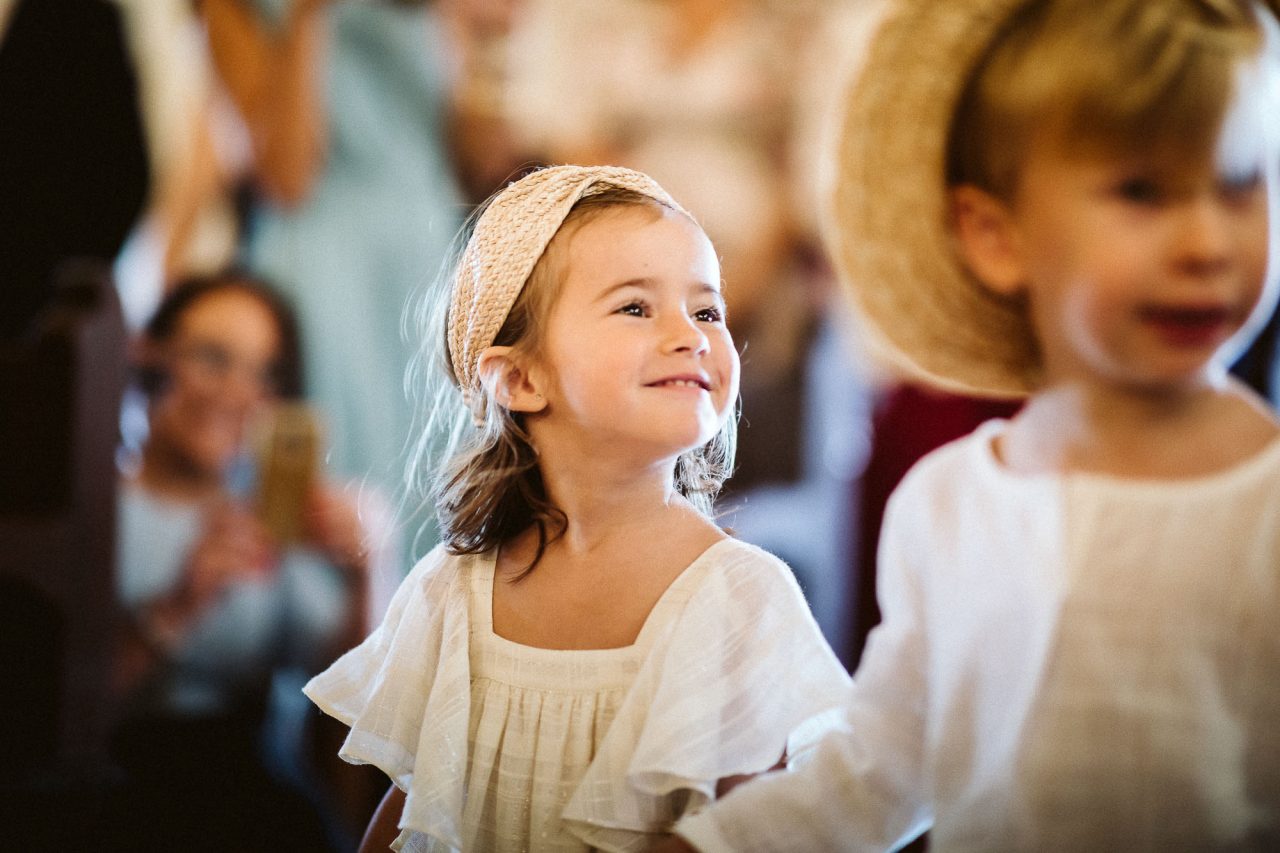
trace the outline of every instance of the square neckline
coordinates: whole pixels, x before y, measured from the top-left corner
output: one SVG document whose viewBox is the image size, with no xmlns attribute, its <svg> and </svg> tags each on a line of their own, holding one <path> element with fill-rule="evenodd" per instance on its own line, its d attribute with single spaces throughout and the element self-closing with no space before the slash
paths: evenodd
<svg viewBox="0 0 1280 853">
<path fill-rule="evenodd" d="M 568 656 L 581 659 L 616 656 L 626 656 L 646 648 L 659 621 L 658 614 L 669 606 L 677 591 L 691 584 L 712 553 L 727 543 L 737 543 L 733 537 L 726 535 L 703 550 L 673 579 L 652 606 L 634 640 L 629 645 L 600 648 L 582 648 L 560 649 L 524 644 L 502 636 L 494 629 L 493 608 L 493 589 L 496 582 L 496 562 L 499 549 L 495 548 L 477 557 L 481 570 L 476 588 L 477 598 L 475 605 L 484 618 L 486 638 L 517 653 L 535 657 L 556 657 L 562 659 Z"/>
</svg>

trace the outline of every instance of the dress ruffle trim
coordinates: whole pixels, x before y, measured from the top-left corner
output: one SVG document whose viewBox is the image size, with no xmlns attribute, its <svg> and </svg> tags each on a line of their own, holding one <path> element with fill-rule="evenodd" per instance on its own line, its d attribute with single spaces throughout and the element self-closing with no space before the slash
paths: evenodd
<svg viewBox="0 0 1280 853">
<path fill-rule="evenodd" d="M 400 825 L 435 837 L 461 849 L 463 801 L 467 768 L 470 691 L 469 632 L 465 562 L 437 548 L 421 561 L 400 586 L 381 625 L 367 639 L 309 682 L 304 691 L 320 708 L 352 728 L 339 754 L 348 762 L 374 764 L 408 794 Z"/>
<path fill-rule="evenodd" d="M 684 595 L 665 596 L 659 606 L 671 608 L 646 639 L 649 650 L 592 763 L 571 796 L 562 815 L 569 831 L 590 845 L 608 851 L 642 851 L 684 814 L 697 810 L 713 800 L 719 778 L 767 770 L 781 759 L 790 731 L 843 700 L 849 677 L 824 641 L 788 568 L 774 557 L 742 542 L 727 540 L 714 546 L 677 580 Z M 307 685 L 304 691 L 321 709 L 352 727 L 340 754 L 348 761 L 375 764 L 408 793 L 400 826 L 435 837 L 460 850 L 471 703 L 467 561 L 436 549 L 419 564 L 400 587 L 380 628 Z"/>
<path fill-rule="evenodd" d="M 683 602 L 669 602 L 680 608 L 651 639 L 652 647 L 595 758 L 565 808 L 563 817 L 572 833 L 593 846 L 612 851 L 644 850 L 651 842 L 635 833 L 665 833 L 685 813 L 697 811 L 715 798 L 716 783 L 723 777 L 766 771 L 782 758 L 789 733 L 809 718 L 841 702 L 850 679 L 821 634 L 789 569 L 772 555 L 736 540 L 725 540 L 696 568 L 702 577 L 688 578 L 690 594 Z"/>
</svg>

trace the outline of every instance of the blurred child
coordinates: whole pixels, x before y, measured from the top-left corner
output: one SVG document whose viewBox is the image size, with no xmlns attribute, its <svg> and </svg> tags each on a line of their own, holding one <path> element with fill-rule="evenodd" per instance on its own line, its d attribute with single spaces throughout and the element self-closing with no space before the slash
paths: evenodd
<svg viewBox="0 0 1280 853">
<path fill-rule="evenodd" d="M 247 459 L 250 423 L 281 397 L 299 394 L 296 327 L 287 306 L 266 286 L 237 272 L 184 282 L 165 299 L 144 331 L 138 370 L 148 401 L 148 433 L 134 471 L 121 483 L 116 584 L 129 628 L 117 662 L 125 713 L 114 739 L 115 757 L 128 776 L 118 814 L 130 849 L 181 849 L 197 841 L 219 849 L 275 849 L 289 841 L 325 842 L 306 833 L 319 824 L 300 797 L 271 777 L 259 741 L 270 709 L 271 678 L 288 666 L 315 672 L 362 631 L 366 560 L 363 529 L 352 504 L 321 481 L 311 486 L 297 543 L 277 541 L 229 474 Z"/>
<path fill-rule="evenodd" d="M 869 326 L 921 374 L 954 389 L 1030 397 L 1013 420 L 996 420 L 924 459 L 891 499 L 880 550 L 882 626 L 874 632 L 844 709 L 845 729 L 822 740 L 799 773 L 754 781 L 676 829 L 700 850 L 878 850 L 896 847 L 928 828 L 933 850 L 1276 850 L 1280 844 L 1280 632 L 1280 425 L 1259 399 L 1227 375 L 1226 366 L 1255 333 L 1275 304 L 1278 35 L 1273 11 L 1246 0 L 963 0 L 903 0 L 889 13 L 851 94 L 841 142 L 835 233 L 846 279 Z"/>
<path fill-rule="evenodd" d="M 383 768 L 394 783 L 366 839 L 366 849 L 438 850 L 533 851 L 638 850 L 737 780 L 779 764 L 794 726 L 836 701 L 847 678 L 820 634 L 787 567 L 763 551 L 725 536 L 708 514 L 732 462 L 739 361 L 726 327 L 717 256 L 700 227 L 649 177 L 622 168 L 561 166 L 535 172 L 498 193 L 481 212 L 451 280 L 447 316 L 448 403 L 461 417 L 462 443 L 436 476 L 434 496 L 445 541 L 421 562 L 401 587 L 381 628 L 306 688 L 314 702 L 352 727 L 342 755 Z"/>
</svg>

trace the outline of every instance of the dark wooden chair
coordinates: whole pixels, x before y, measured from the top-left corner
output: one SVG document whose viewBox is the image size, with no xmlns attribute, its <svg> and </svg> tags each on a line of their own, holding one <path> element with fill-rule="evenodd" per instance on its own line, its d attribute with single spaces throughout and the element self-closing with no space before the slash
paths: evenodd
<svg viewBox="0 0 1280 853">
<path fill-rule="evenodd" d="M 6 821 L 5 836 L 19 827 L 64 838 L 92 822 L 88 811 L 102 801 L 109 772 L 105 743 L 111 716 L 110 679 L 116 614 L 113 569 L 114 556 L 116 475 L 114 459 L 125 370 L 125 330 L 113 285 L 102 267 L 85 263 L 62 268 L 52 299 L 28 335 L 0 341 L 0 620 L 6 637 L 0 648 L 0 680 L 7 697 L 0 705 L 0 800 L 13 817 Z M 56 823 L 40 823 L 56 813 Z"/>
</svg>

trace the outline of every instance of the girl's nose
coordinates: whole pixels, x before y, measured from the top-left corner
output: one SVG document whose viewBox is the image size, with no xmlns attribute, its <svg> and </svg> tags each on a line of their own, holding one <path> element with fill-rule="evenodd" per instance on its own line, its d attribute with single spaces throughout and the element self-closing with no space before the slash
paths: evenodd
<svg viewBox="0 0 1280 853">
<path fill-rule="evenodd" d="M 690 352 L 696 354 L 703 354 L 709 350 L 709 340 L 700 325 L 692 318 L 682 313 L 673 312 L 663 323 L 664 347 L 671 352 Z"/>
</svg>

